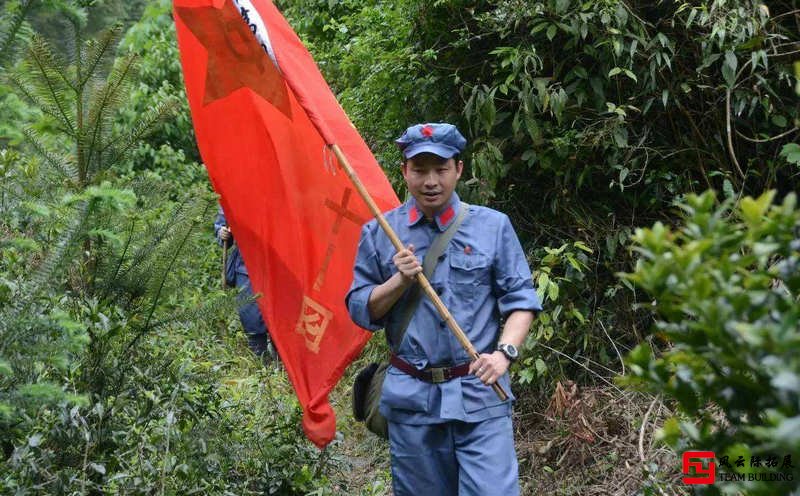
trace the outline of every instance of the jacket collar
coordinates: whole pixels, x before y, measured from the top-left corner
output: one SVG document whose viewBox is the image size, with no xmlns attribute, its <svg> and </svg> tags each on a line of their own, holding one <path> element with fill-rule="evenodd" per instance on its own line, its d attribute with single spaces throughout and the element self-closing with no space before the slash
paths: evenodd
<svg viewBox="0 0 800 496">
<path fill-rule="evenodd" d="M 440 212 L 435 215 L 435 221 L 437 226 L 440 231 L 444 231 L 455 218 L 461 205 L 460 199 L 454 190 L 448 203 Z M 407 212 L 407 225 L 410 227 L 419 223 L 424 217 L 424 215 L 417 205 L 413 196 L 406 202 Z"/>
</svg>

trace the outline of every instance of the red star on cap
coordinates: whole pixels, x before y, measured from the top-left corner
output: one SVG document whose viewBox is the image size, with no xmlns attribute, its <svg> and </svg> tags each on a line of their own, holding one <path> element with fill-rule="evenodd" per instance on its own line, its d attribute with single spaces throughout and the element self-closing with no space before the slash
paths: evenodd
<svg viewBox="0 0 800 496">
<path fill-rule="evenodd" d="M 241 88 L 248 88 L 266 100 L 291 119 L 291 112 L 288 93 L 284 79 L 251 32 L 231 1 L 227 0 L 221 8 L 209 7 L 176 7 L 176 11 L 183 22 L 208 52 L 207 69 L 205 83 L 204 106 L 223 98 Z"/>
<path fill-rule="evenodd" d="M 431 126 L 425 125 L 421 130 L 421 134 L 426 137 L 431 137 L 433 134 L 433 129 Z"/>
</svg>

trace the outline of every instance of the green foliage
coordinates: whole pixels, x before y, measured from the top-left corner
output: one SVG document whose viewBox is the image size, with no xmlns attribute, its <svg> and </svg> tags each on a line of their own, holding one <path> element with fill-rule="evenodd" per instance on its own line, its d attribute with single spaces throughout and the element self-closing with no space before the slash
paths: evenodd
<svg viewBox="0 0 800 496">
<path fill-rule="evenodd" d="M 29 33 L 24 21 L 26 17 L 32 9 L 34 1 L 30 0 L 8 2 L 3 6 L 4 10 L 0 19 L 0 69 L 6 64 L 13 60 L 18 39 Z"/>
<path fill-rule="evenodd" d="M 667 5 L 631 7 L 621 3 L 595 2 L 544 2 L 531 9 L 518 8 L 518 2 L 499 2 L 474 17 L 474 25 L 467 26 L 471 35 L 478 34 L 490 57 L 478 70 L 475 83 L 462 85 L 462 95 L 467 98 L 464 113 L 474 134 L 491 154 L 475 165 L 494 191 L 496 180 L 532 167 L 532 177 L 546 172 L 555 192 L 565 186 L 578 192 L 585 188 L 597 189 L 603 182 L 622 191 L 632 187 L 640 208 L 658 205 L 669 192 L 692 190 L 699 184 L 719 186 L 726 176 L 737 186 L 743 185 L 745 172 L 750 173 L 753 190 L 773 185 L 779 163 L 745 163 L 744 171 L 737 170 L 736 153 L 750 157 L 776 144 L 760 144 L 760 151 L 740 143 L 729 158 L 726 106 L 733 115 L 733 129 L 745 137 L 761 138 L 779 133 L 798 117 L 788 69 L 781 52 L 766 47 L 792 36 L 790 23 L 771 18 L 764 5 L 715 1 L 694 5 L 680 2 Z M 679 161 L 689 173 L 683 177 L 662 177 Z M 792 8 L 779 2 L 773 5 L 776 15 Z M 664 191 L 664 179 L 670 179 L 670 190 Z M 499 150 L 504 160 L 494 159 Z M 454 49 L 450 56 L 462 55 Z"/>
<path fill-rule="evenodd" d="M 675 399 L 697 424 L 669 422 L 662 434 L 675 445 L 735 451 L 779 450 L 793 439 L 792 419 L 797 417 L 796 364 L 785 351 L 796 337 L 797 288 L 778 272 L 797 256 L 784 229 L 796 215 L 791 205 L 769 206 L 764 198 L 733 203 L 738 196 L 779 187 L 780 194 L 797 189 L 798 65 L 792 63 L 798 37 L 793 2 L 675 2 L 543 1 L 302 0 L 277 2 L 311 50 L 341 102 L 402 195 L 395 138 L 408 123 L 444 119 L 458 124 L 470 141 L 461 193 L 468 202 L 493 206 L 509 213 L 526 246 L 547 311 L 536 320 L 515 376 L 517 383 L 547 393 L 549 379 L 566 376 L 606 381 L 657 314 L 658 337 L 673 344 L 660 354 L 640 346 L 630 360 L 631 376 Z M 212 206 L 189 120 L 168 1 L 6 1 L 0 21 L 0 66 L 8 69 L 0 85 L 0 378 L 0 492 L 95 493 L 329 494 L 329 482 L 319 475 L 325 459 L 299 438 L 298 409 L 280 375 L 254 370 L 239 341 L 225 333 L 235 327 L 233 301 L 218 290 L 218 261 L 206 238 Z M 657 266 L 637 287 L 615 273 L 632 271 L 634 257 L 625 247 L 633 229 L 658 221 L 664 237 L 631 277 Z M 708 197 L 688 197 L 684 228 L 675 228 L 670 206 L 687 193 L 710 187 L 722 191 L 727 202 L 719 208 Z M 780 278 L 790 294 L 782 296 L 771 284 Z M 16 59 L 32 38 L 25 60 Z"/>
<path fill-rule="evenodd" d="M 683 226 L 674 230 L 658 222 L 651 228 L 638 229 L 634 237 L 636 251 L 640 256 L 635 271 L 623 277 L 647 291 L 656 315 L 655 332 L 664 349 L 654 350 L 649 343 L 640 344 L 628 357 L 631 374 L 625 382 L 642 385 L 675 401 L 688 420 L 667 422 L 660 435 L 677 450 L 698 449 L 714 451 L 718 457 L 729 454 L 734 461 L 740 455 L 794 454 L 799 442 L 797 426 L 800 421 L 800 360 L 797 355 L 800 338 L 800 216 L 794 193 L 787 196 L 781 204 L 773 204 L 774 190 L 756 198 L 746 197 L 736 204 L 730 199 L 718 205 L 714 194 L 690 195 L 682 205 Z M 776 482 L 741 485 L 750 494 L 777 494 Z"/>
<path fill-rule="evenodd" d="M 310 49 L 342 103 L 403 196 L 398 170 L 399 154 L 391 143 L 408 123 L 445 119 L 460 126 L 470 143 L 465 159 L 467 166 L 459 193 L 469 202 L 497 207 L 508 214 L 532 256 L 532 267 L 550 266 L 544 246 L 556 248 L 580 242 L 590 249 L 583 271 L 569 270 L 563 259 L 554 282 L 560 289 L 558 323 L 553 327 L 554 347 L 567 355 L 555 357 L 552 352 L 532 355 L 531 366 L 560 373 L 596 377 L 598 364 L 619 370 L 619 354 L 635 345 L 650 318 L 646 307 L 633 311 L 638 296 L 614 275 L 631 269 L 634 261 L 625 246 L 635 227 L 658 220 L 671 224 L 669 205 L 686 193 L 715 187 L 730 197 L 777 187 L 783 194 L 798 187 L 793 143 L 800 127 L 792 52 L 798 39 L 793 2 L 650 2 L 485 0 L 441 2 L 304 0 L 278 3 Z M 552 324 L 537 322 L 534 333 L 545 333 Z M 576 309 L 584 319 L 575 318 L 569 310 Z"/>
<path fill-rule="evenodd" d="M 31 34 L 31 30 L 25 20 L 26 16 L 30 15 L 34 2 L 30 1 L 19 2 L 13 1 L 5 4 L 0 12 L 0 71 L 5 68 L 14 61 L 20 47 L 24 46 Z M 19 123 L 23 121 L 24 106 L 16 96 L 12 94 L 6 86 L 0 80 L 0 115 L 5 116 L 0 122 L 0 147 L 6 141 L 19 141 L 23 136 L 17 128 Z"/>
<path fill-rule="evenodd" d="M 580 300 L 580 294 L 585 291 L 586 273 L 593 250 L 579 241 L 556 248 L 544 247 L 536 250 L 531 258 L 538 260 L 534 278 L 538 295 L 548 311 L 541 313 L 535 321 L 524 347 L 524 356 L 516 373 L 519 384 L 548 384 L 543 379 L 552 374 L 545 360 L 553 350 L 559 350 L 571 347 L 571 330 L 578 326 L 585 325 L 590 309 L 576 305 Z M 585 363 L 587 358 L 603 352 L 593 349 L 598 344 L 590 342 L 588 335 L 584 335 L 584 341 L 579 344 L 577 357 L 580 363 Z M 557 374 L 563 374 L 565 370 L 559 370 Z M 608 357 L 604 356 L 606 362 Z"/>
<path fill-rule="evenodd" d="M 788 143 L 781 149 L 780 156 L 784 158 L 787 162 L 796 166 L 800 166 L 800 146 L 796 143 Z"/>
<path fill-rule="evenodd" d="M 102 178 L 110 168 L 125 158 L 135 144 L 172 111 L 174 99 L 158 103 L 148 112 L 142 114 L 136 124 L 121 132 L 114 132 L 111 121 L 115 111 L 125 99 L 129 90 L 131 77 L 135 69 L 133 55 L 116 61 L 103 82 L 96 77 L 105 70 L 121 32 L 121 27 L 114 27 L 102 33 L 99 38 L 90 40 L 84 44 L 79 34 L 75 34 L 75 56 L 65 61 L 52 50 L 49 43 L 39 36 L 34 37 L 27 60 L 14 71 L 11 78 L 14 87 L 46 117 L 50 126 L 74 140 L 74 146 L 55 151 L 39 139 L 35 132 L 27 132 L 26 136 L 33 146 L 48 163 L 63 174 L 63 178 L 77 188 L 82 188 Z M 80 33 L 80 24 L 77 20 L 73 28 Z"/>
<path fill-rule="evenodd" d="M 0 448 L 0 493 L 85 494 L 117 493 L 298 494 L 325 490 L 327 481 L 311 468 L 320 461 L 317 449 L 301 439 L 300 410 L 283 378 L 254 367 L 225 335 L 235 313 L 235 298 L 218 290 L 218 264 L 208 230 L 216 208 L 214 198 L 200 182 L 197 165 L 186 162 L 182 145 L 167 141 L 159 147 L 153 172 L 131 168 L 143 141 L 175 107 L 176 95 L 138 94 L 136 114 L 129 113 L 129 96 L 141 78 L 136 71 L 136 54 L 115 55 L 121 27 L 90 34 L 97 11 L 80 3 L 69 3 L 63 14 L 70 23 L 67 51 L 36 34 L 24 60 L 12 66 L 11 83 L 25 99 L 19 101 L 30 124 L 24 130 L 25 140 L 0 150 Z"/>
<path fill-rule="evenodd" d="M 171 15 L 172 1 L 160 0 L 147 6 L 140 21 L 129 29 L 120 45 L 120 53 L 136 55 L 138 74 L 136 83 L 131 89 L 117 119 L 117 126 L 128 127 L 134 122 L 156 102 L 177 102 L 177 111 L 171 119 L 157 123 L 153 132 L 134 149 L 129 160 L 119 166 L 134 174 L 144 170 L 152 171 L 163 180 L 177 183 L 196 184 L 205 181 L 205 171 L 196 164 L 200 162 L 183 83 L 174 24 Z"/>
</svg>

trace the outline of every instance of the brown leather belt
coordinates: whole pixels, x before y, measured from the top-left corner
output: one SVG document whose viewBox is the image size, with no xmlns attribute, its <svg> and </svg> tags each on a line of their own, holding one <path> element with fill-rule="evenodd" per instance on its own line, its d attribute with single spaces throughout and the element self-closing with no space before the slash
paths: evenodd
<svg viewBox="0 0 800 496">
<path fill-rule="evenodd" d="M 421 370 L 400 358 L 396 354 L 391 354 L 390 359 L 390 364 L 405 373 L 423 381 L 436 384 L 446 382 L 454 378 L 465 376 L 469 374 L 469 362 L 464 363 L 453 367 L 432 367 Z"/>
</svg>

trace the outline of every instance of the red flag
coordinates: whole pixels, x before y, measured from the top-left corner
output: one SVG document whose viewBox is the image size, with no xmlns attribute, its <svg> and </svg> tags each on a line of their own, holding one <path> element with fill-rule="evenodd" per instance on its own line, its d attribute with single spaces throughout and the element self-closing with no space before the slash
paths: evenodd
<svg viewBox="0 0 800 496">
<path fill-rule="evenodd" d="M 347 366 L 360 353 L 370 336 L 351 322 L 343 300 L 349 286 L 361 224 L 370 218 L 369 210 L 338 165 L 328 146 L 337 143 L 383 211 L 400 203 L 376 160 L 337 102 L 305 47 L 274 5 L 269 0 L 174 0 L 174 13 L 187 93 L 200 152 L 247 266 L 254 291 L 266 295 L 257 300 L 304 411 L 303 427 L 308 438 L 321 448 L 329 443 L 335 434 L 335 416 L 327 397 Z"/>
</svg>

